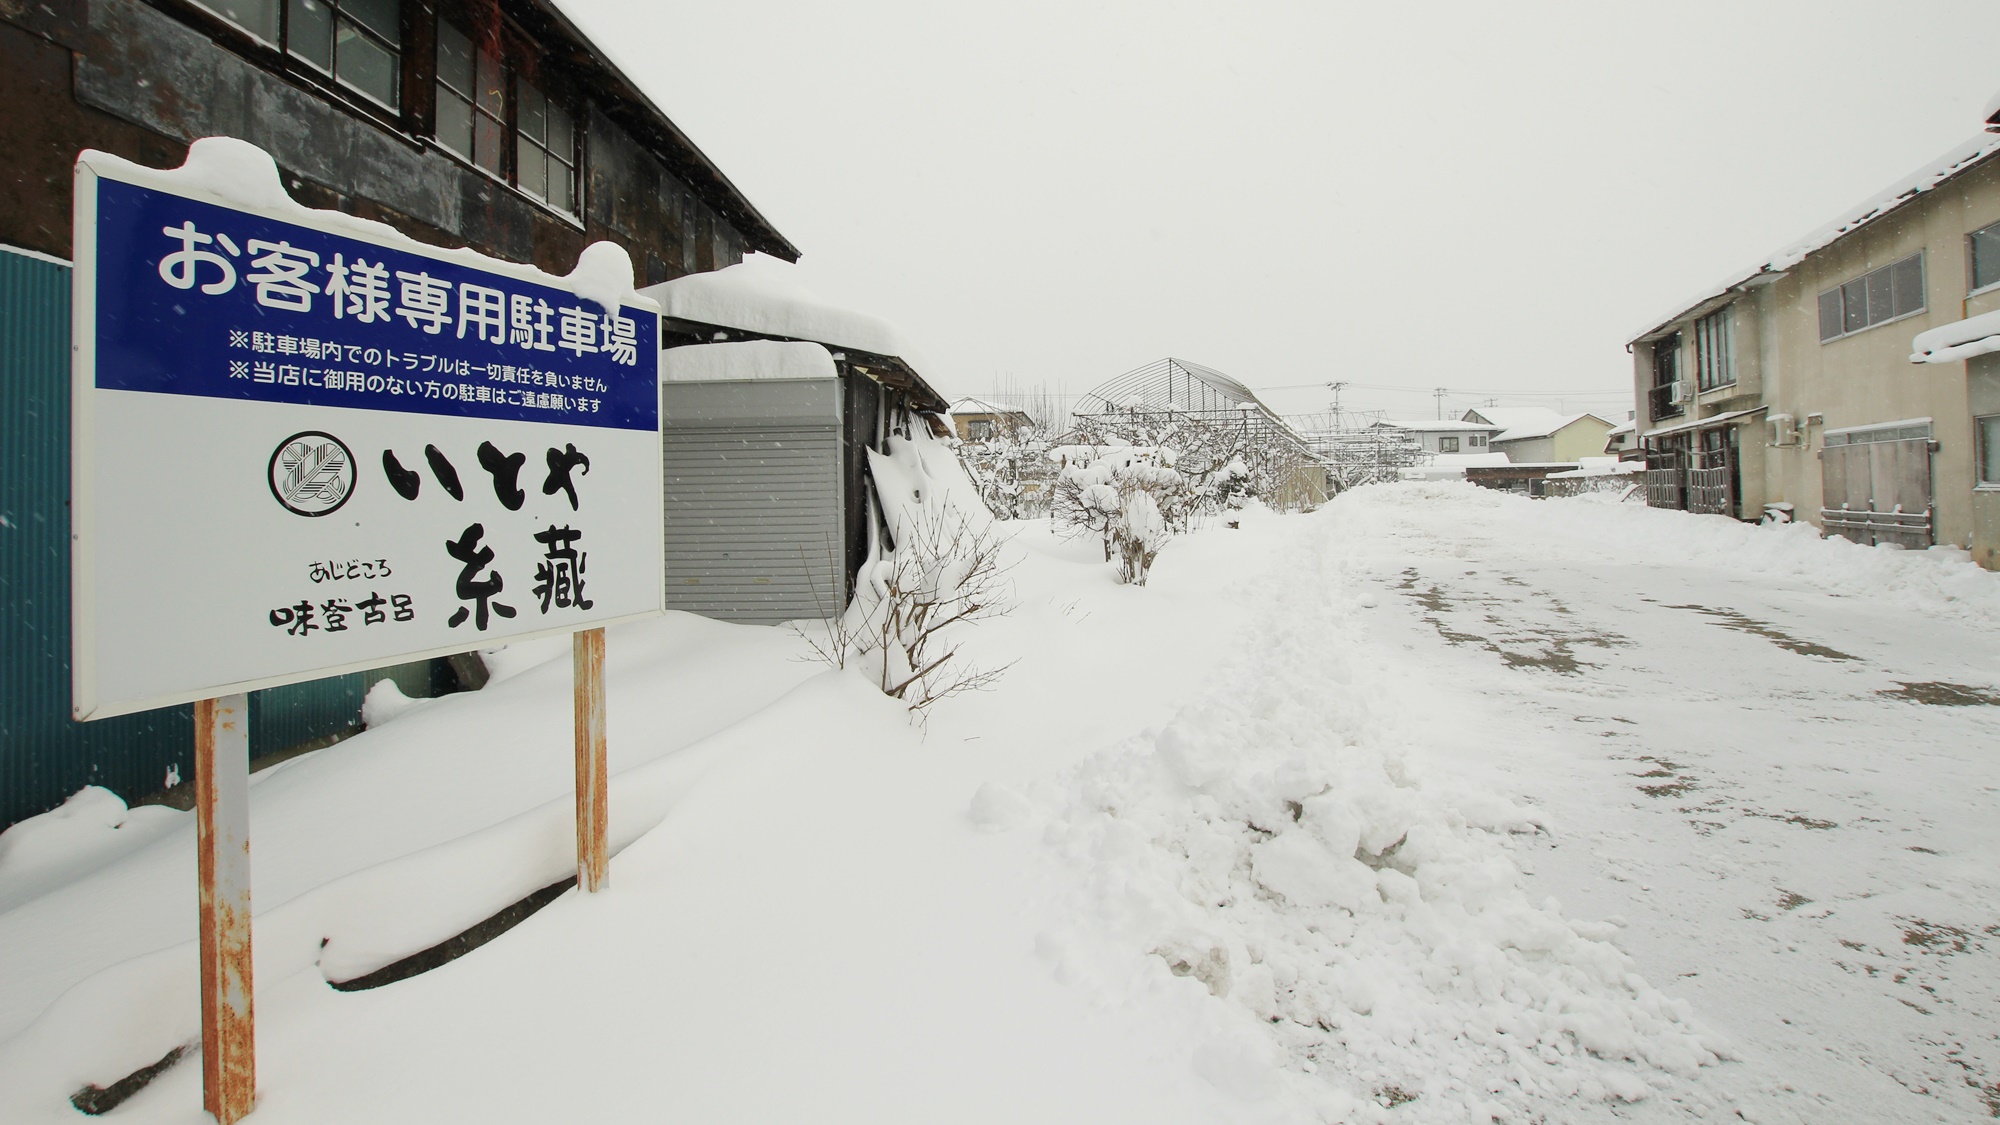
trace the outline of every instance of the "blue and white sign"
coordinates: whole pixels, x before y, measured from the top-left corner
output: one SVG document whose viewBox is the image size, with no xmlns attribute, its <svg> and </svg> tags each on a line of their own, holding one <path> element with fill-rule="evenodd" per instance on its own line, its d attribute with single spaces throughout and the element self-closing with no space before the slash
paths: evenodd
<svg viewBox="0 0 2000 1125">
<path fill-rule="evenodd" d="M 657 310 L 632 292 L 607 306 L 574 291 L 584 285 L 471 253 L 430 249 L 383 226 L 291 204 L 267 159 L 239 141 L 200 141 L 184 169 L 162 172 L 89 151 L 77 161 L 75 305 L 75 713 L 90 719 L 658 614 L 662 589 Z M 241 167 L 248 152 L 254 190 L 235 191 L 202 161 L 221 155 Z"/>
</svg>

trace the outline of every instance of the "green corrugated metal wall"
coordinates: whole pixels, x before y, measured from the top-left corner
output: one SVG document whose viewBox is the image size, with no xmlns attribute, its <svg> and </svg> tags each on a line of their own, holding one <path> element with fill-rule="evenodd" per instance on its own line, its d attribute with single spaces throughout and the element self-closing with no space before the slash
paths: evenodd
<svg viewBox="0 0 2000 1125">
<path fill-rule="evenodd" d="M 65 266 L 0 247 L 0 827 L 57 805 L 84 784 L 101 784 L 129 800 L 159 791 L 173 769 L 185 780 L 192 775 L 192 709 L 185 706 L 84 723 L 70 719 L 69 481 L 70 477 L 70 270 Z M 251 694 L 251 753 L 258 756 L 354 729 L 365 685 L 383 674 L 351 674 Z"/>
</svg>

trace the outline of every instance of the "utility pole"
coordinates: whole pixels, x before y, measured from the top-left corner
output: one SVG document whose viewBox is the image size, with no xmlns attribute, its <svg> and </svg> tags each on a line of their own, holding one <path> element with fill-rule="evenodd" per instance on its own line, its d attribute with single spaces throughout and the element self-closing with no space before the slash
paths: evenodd
<svg viewBox="0 0 2000 1125">
<path fill-rule="evenodd" d="M 1443 402 L 1444 398 L 1448 392 L 1446 387 L 1438 387 L 1434 389 L 1433 395 L 1437 400 L 1437 420 L 1443 420 Z"/>
<path fill-rule="evenodd" d="M 1349 384 L 1345 381 L 1336 381 L 1326 384 L 1332 393 L 1331 411 L 1333 416 L 1334 426 L 1338 430 L 1341 412 L 1340 399 L 1341 391 Z"/>
</svg>

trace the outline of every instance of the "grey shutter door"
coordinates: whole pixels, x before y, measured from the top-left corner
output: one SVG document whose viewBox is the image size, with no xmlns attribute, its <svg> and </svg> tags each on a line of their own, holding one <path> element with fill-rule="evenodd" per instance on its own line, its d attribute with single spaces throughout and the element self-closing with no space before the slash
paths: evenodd
<svg viewBox="0 0 2000 1125">
<path fill-rule="evenodd" d="M 733 622 L 766 624 L 831 616 L 845 608 L 846 580 L 840 433 L 833 411 L 744 410 L 776 416 L 724 419 L 729 410 L 685 411 L 676 420 L 672 395 L 668 397 L 669 423 L 663 427 L 666 607 Z M 753 400 L 805 384 L 792 383 L 754 388 Z M 814 389 L 831 398 L 831 381 Z"/>
</svg>

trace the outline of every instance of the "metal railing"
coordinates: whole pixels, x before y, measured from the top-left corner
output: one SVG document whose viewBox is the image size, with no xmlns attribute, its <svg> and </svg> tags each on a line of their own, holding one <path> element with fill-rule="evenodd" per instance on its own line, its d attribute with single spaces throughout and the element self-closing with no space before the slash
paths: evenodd
<svg viewBox="0 0 2000 1125">
<path fill-rule="evenodd" d="M 1667 418 L 1680 416 L 1685 413 L 1685 406 L 1677 400 L 1678 396 L 1679 382 L 1654 386 L 1649 393 L 1649 402 L 1650 418 L 1656 421 Z"/>
</svg>

